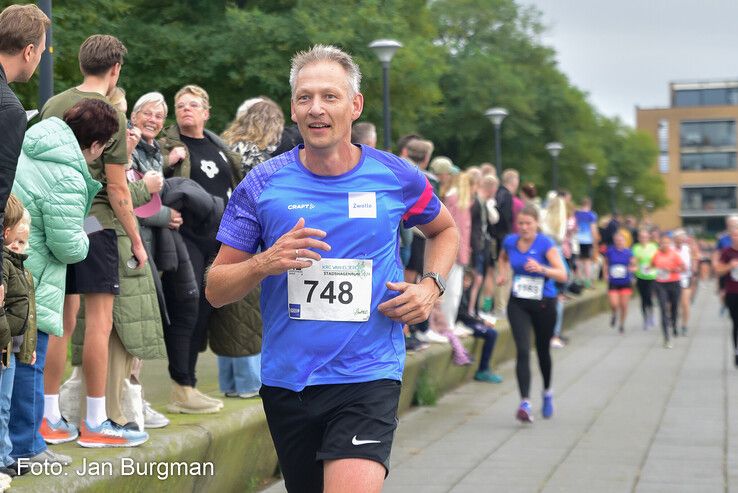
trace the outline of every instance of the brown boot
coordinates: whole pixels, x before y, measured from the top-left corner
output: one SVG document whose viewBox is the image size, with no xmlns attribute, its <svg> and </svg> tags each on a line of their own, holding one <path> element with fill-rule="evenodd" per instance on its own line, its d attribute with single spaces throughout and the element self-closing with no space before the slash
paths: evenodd
<svg viewBox="0 0 738 493">
<path fill-rule="evenodd" d="M 225 406 L 224 405 L 223 401 L 216 398 L 211 397 L 203 393 L 198 389 L 194 387 L 192 388 L 194 392 L 194 393 L 198 395 L 201 399 L 211 403 L 221 409 Z"/>
<path fill-rule="evenodd" d="M 221 409 L 211 402 L 201 398 L 194 390 L 192 386 L 182 386 L 172 381 L 171 401 L 167 406 L 167 410 L 171 413 L 198 414 L 217 413 Z"/>
</svg>

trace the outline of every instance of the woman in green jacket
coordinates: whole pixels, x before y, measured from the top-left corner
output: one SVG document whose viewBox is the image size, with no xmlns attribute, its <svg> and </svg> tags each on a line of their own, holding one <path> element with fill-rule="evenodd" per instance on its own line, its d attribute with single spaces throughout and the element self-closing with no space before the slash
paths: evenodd
<svg viewBox="0 0 738 493">
<path fill-rule="evenodd" d="M 37 357 L 34 365 L 17 364 L 14 390 L 11 407 L 10 432 L 14 458 L 35 457 L 53 462 L 59 461 L 59 457 L 48 450 L 39 431 L 42 425 L 53 425 L 76 438 L 76 429 L 61 419 L 56 423 L 42 423 L 44 396 L 43 375 L 49 336 L 61 336 L 63 307 L 66 282 L 66 266 L 83 260 L 88 254 L 89 241 L 84 229 L 84 223 L 94 197 L 102 186 L 90 176 L 88 165 L 101 155 L 108 141 L 118 129 L 118 118 L 113 108 L 102 100 L 84 99 L 63 114 L 64 121 L 52 117 L 33 126 L 26 134 L 18 164 L 13 192 L 23 203 L 31 215 L 31 223 L 28 256 L 25 266 L 33 276 L 37 314 Z"/>
</svg>

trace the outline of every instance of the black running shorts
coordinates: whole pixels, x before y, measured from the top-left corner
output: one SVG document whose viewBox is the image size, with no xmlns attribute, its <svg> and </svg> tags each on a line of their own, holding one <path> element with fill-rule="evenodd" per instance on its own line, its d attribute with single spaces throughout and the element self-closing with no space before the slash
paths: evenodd
<svg viewBox="0 0 738 493">
<path fill-rule="evenodd" d="M 102 293 L 118 295 L 120 291 L 119 284 L 119 258 L 116 232 L 112 229 L 106 229 L 89 235 L 89 251 L 87 257 L 81 262 L 68 265 L 66 281 L 66 294 L 83 294 Z"/>
<path fill-rule="evenodd" d="M 391 448 L 397 423 L 397 412 L 402 382 L 385 379 L 361 383 L 308 386 L 300 392 L 263 385 L 260 391 L 269 427 L 275 446 L 287 490 L 291 492 L 323 492 L 323 460 L 361 458 L 381 463 L 388 474 Z"/>
</svg>

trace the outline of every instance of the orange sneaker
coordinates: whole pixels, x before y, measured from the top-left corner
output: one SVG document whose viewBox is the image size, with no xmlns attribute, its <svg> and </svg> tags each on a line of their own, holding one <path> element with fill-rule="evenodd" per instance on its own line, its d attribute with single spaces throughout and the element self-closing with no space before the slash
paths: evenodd
<svg viewBox="0 0 738 493">
<path fill-rule="evenodd" d="M 108 419 L 97 427 L 91 427 L 84 419 L 80 431 L 80 437 L 77 442 L 80 446 L 88 448 L 125 447 L 135 447 L 147 441 L 149 437 L 147 433 L 125 428 Z"/>
<path fill-rule="evenodd" d="M 51 423 L 48 419 L 44 417 L 41 424 L 40 433 L 45 442 L 49 444 L 58 444 L 72 441 L 78 438 L 79 433 L 76 427 L 66 421 L 63 417 L 57 423 Z"/>
</svg>

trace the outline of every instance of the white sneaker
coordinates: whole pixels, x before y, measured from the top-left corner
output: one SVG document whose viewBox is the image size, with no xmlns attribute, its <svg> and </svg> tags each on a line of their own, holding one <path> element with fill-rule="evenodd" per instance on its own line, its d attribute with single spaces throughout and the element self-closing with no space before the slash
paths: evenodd
<svg viewBox="0 0 738 493">
<path fill-rule="evenodd" d="M 0 473 L 0 491 L 4 491 L 10 488 L 12 480 L 12 479 L 9 475 L 2 473 Z"/>
<path fill-rule="evenodd" d="M 424 332 L 420 331 L 416 331 L 414 334 L 415 338 L 419 341 L 426 344 L 431 342 L 428 336 L 427 337 L 427 332 L 431 332 L 430 328 L 428 331 Z"/>
<path fill-rule="evenodd" d="M 425 333 L 428 338 L 429 342 L 434 343 L 443 344 L 447 344 L 449 341 L 447 337 L 440 334 L 429 328 Z"/>
<path fill-rule="evenodd" d="M 495 316 L 489 313 L 485 312 L 479 312 L 479 317 L 486 322 L 491 324 L 494 325 L 496 324 L 498 318 Z"/>
<path fill-rule="evenodd" d="M 550 342 L 550 347 L 559 349 L 565 347 L 565 345 L 561 339 L 557 337 L 553 337 Z"/>
<path fill-rule="evenodd" d="M 470 329 L 463 324 L 461 323 L 457 323 L 454 327 L 453 332 L 454 330 L 454 334 L 458 337 L 468 337 L 474 335 L 474 330 Z"/>
<path fill-rule="evenodd" d="M 144 424 L 145 428 L 150 428 L 154 429 L 166 427 L 170 423 L 169 419 L 162 414 L 158 412 L 152 408 L 149 402 L 144 400 L 143 402 L 143 406 Z"/>
</svg>

